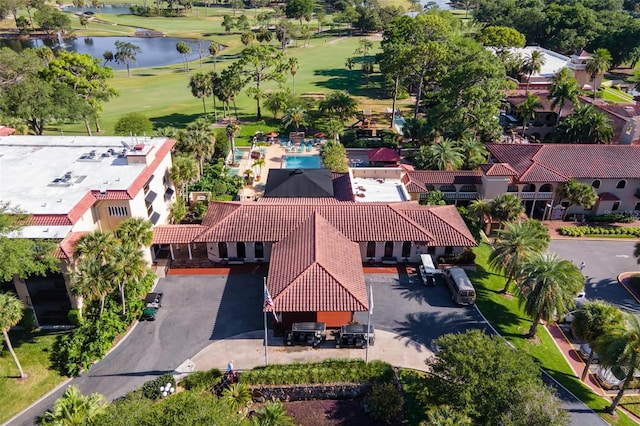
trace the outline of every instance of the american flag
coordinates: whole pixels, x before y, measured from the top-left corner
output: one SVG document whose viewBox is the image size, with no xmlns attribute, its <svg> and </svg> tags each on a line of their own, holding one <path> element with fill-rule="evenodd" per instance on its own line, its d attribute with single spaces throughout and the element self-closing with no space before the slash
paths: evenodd
<svg viewBox="0 0 640 426">
<path fill-rule="evenodd" d="M 276 314 L 275 309 L 275 305 L 266 285 L 264 287 L 264 308 L 270 307 L 270 311 L 274 314 L 273 315 L 276 322 L 277 324 L 279 321 Z"/>
</svg>

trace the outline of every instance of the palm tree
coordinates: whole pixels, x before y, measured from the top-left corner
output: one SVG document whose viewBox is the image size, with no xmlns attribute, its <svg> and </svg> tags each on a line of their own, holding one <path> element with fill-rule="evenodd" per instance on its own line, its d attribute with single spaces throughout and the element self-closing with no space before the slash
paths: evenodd
<svg viewBox="0 0 640 426">
<path fill-rule="evenodd" d="M 252 419 L 253 424 L 257 426 L 293 426 L 294 424 L 291 417 L 287 416 L 286 411 L 280 402 L 276 401 L 277 402 L 267 402 L 263 408 L 256 410 L 255 415 Z"/>
<path fill-rule="evenodd" d="M 186 72 L 189 73 L 188 59 L 188 55 L 190 54 L 192 50 L 190 44 L 186 42 L 182 41 L 179 41 L 176 45 L 176 49 L 183 57 Z"/>
<path fill-rule="evenodd" d="M 324 100 L 320 102 L 320 110 L 324 113 L 329 115 L 329 116 L 338 118 L 344 124 L 346 119 L 357 114 L 357 101 L 353 98 L 345 91 L 331 92 Z"/>
<path fill-rule="evenodd" d="M 186 201 L 188 194 L 188 184 L 196 179 L 198 175 L 198 163 L 192 158 L 187 155 L 177 155 L 173 160 L 173 164 L 170 170 L 170 178 L 177 186 L 182 188 L 181 191 L 182 196 Z"/>
<path fill-rule="evenodd" d="M 216 71 L 216 67 L 217 57 L 221 51 L 223 46 L 219 43 L 215 41 L 211 41 L 209 45 L 209 50 L 210 54 L 213 58 L 213 64 L 214 72 Z"/>
<path fill-rule="evenodd" d="M 190 78 L 189 85 L 192 95 L 195 97 L 202 99 L 203 111 L 206 116 L 207 113 L 205 100 L 207 96 L 212 96 L 213 92 L 212 82 L 211 78 L 208 74 L 202 73 L 198 73 Z"/>
<path fill-rule="evenodd" d="M 563 316 L 573 304 L 573 300 L 584 284 L 584 277 L 578 268 L 569 261 L 560 259 L 555 253 L 534 253 L 523 264 L 519 273 L 521 279 L 516 289 L 521 304 L 526 314 L 532 318 L 533 322 L 527 336 L 535 337 L 539 320 L 553 321 L 555 314 L 559 317 Z"/>
<path fill-rule="evenodd" d="M 574 336 L 579 339 L 591 345 L 592 349 L 582 373 L 581 380 L 585 380 L 589 371 L 589 368 L 595 356 L 596 352 L 593 348 L 598 337 L 604 334 L 613 328 L 619 327 L 623 322 L 623 315 L 619 308 L 606 302 L 599 300 L 587 302 L 579 309 L 574 313 L 574 318 L 571 324 L 571 329 Z"/>
<path fill-rule="evenodd" d="M 240 130 L 240 126 L 238 124 L 234 122 L 230 122 L 226 127 L 226 132 L 230 142 L 233 161 L 235 162 L 235 137 L 239 134 Z"/>
<path fill-rule="evenodd" d="M 105 299 L 108 294 L 114 289 L 108 264 L 104 263 L 100 259 L 92 258 L 81 259 L 78 267 L 71 273 L 72 291 L 74 294 L 93 301 L 100 301 L 99 318 L 103 315 Z"/>
<path fill-rule="evenodd" d="M 329 119 L 325 124 L 323 129 L 329 138 L 330 138 L 337 142 L 339 137 L 340 132 L 345 128 L 342 122 L 336 119 Z"/>
<path fill-rule="evenodd" d="M 82 395 L 77 386 L 69 386 L 65 391 L 62 397 L 56 400 L 52 409 L 45 412 L 42 417 L 38 418 L 38 424 L 46 426 L 78 426 L 90 423 L 91 419 L 104 412 L 106 405 L 103 395 L 96 393 L 86 396 Z"/>
<path fill-rule="evenodd" d="M 634 69 L 636 66 L 639 61 L 640 63 L 640 46 L 635 46 L 629 53 L 627 57 L 628 62 L 629 60 L 630 69 Z"/>
<path fill-rule="evenodd" d="M 487 227 L 485 227 L 485 233 L 488 235 L 490 231 L 492 220 L 491 213 L 492 215 L 492 203 L 484 199 L 476 199 L 471 202 L 469 206 L 469 212 L 479 218 L 482 224 L 487 223 Z"/>
<path fill-rule="evenodd" d="M 593 99 L 595 99 L 599 84 L 597 84 L 597 77 L 601 74 L 603 74 L 607 72 L 611 66 L 612 57 L 609 51 L 605 48 L 597 48 L 591 57 L 586 64 L 585 69 L 590 75 L 593 85 Z"/>
<path fill-rule="evenodd" d="M 528 95 L 531 76 L 535 73 L 539 73 L 542 67 L 546 62 L 545 54 L 537 50 L 533 50 L 530 54 L 528 58 L 526 58 L 524 64 L 524 68 L 528 75 L 527 83 L 526 88 L 526 92 Z"/>
<path fill-rule="evenodd" d="M 120 223 L 115 230 L 115 234 L 121 243 L 131 245 L 138 249 L 140 249 L 151 244 L 153 240 L 153 231 L 151 222 L 147 219 L 139 217 L 133 217 L 125 220 Z"/>
<path fill-rule="evenodd" d="M 563 110 L 567 102 L 577 104 L 577 97 L 580 92 L 580 89 L 572 71 L 568 67 L 563 67 L 552 77 L 548 96 L 546 97 L 552 101 L 551 106 L 554 109 L 559 107 L 556 124 L 558 124 L 561 118 Z"/>
<path fill-rule="evenodd" d="M 10 293 L 0 293 L 0 329 L 2 329 L 3 336 L 8 349 L 18 369 L 21 379 L 24 379 L 26 376 L 16 355 L 12 346 L 8 333 L 9 329 L 19 323 L 23 315 L 24 306 L 21 300 L 12 294 Z"/>
<path fill-rule="evenodd" d="M 520 199 L 516 196 L 512 194 L 502 194 L 502 195 L 495 197 L 491 204 L 492 208 L 492 212 L 491 214 L 492 218 L 500 222 L 512 222 L 518 219 L 524 212 L 524 207 Z"/>
<path fill-rule="evenodd" d="M 295 77 L 299 68 L 299 62 L 297 58 L 295 57 L 290 57 L 289 59 L 288 57 L 287 67 L 292 77 L 292 93 L 295 94 Z"/>
<path fill-rule="evenodd" d="M 306 126 L 306 110 L 301 106 L 295 106 L 288 109 L 282 119 L 282 122 L 285 127 L 288 127 L 292 125 L 295 127 L 296 131 L 298 131 L 300 126 Z"/>
<path fill-rule="evenodd" d="M 498 231 L 489 259 L 489 263 L 495 270 L 504 270 L 506 279 L 505 286 L 500 292 L 504 294 L 508 292 L 510 281 L 516 279 L 522 265 L 533 253 L 540 253 L 546 250 L 549 244 L 550 238 L 548 230 L 543 226 L 541 222 L 535 220 L 506 223 L 504 229 Z"/>
<path fill-rule="evenodd" d="M 112 287 L 119 289 L 121 299 L 122 311 L 122 315 L 126 315 L 126 301 L 125 292 L 127 287 L 136 286 L 145 276 L 147 272 L 147 264 L 140 249 L 132 244 L 121 244 L 116 246 L 113 250 L 111 261 L 108 266 L 108 272 Z"/>
<path fill-rule="evenodd" d="M 432 167 L 437 170 L 445 170 L 449 171 L 454 170 L 459 170 L 464 162 L 464 156 L 460 149 L 455 142 L 449 139 L 443 139 L 441 142 L 433 144 L 428 148 L 432 156 Z"/>
<path fill-rule="evenodd" d="M 634 373 L 640 366 L 640 323 L 638 319 L 634 314 L 628 313 L 624 313 L 624 321 L 620 326 L 611 328 L 596 339 L 596 343 L 593 349 L 598 352 L 601 365 L 605 367 L 616 367 L 621 369 L 625 374 L 625 378 L 622 385 L 611 405 L 607 409 L 608 413 L 613 413 L 629 385 L 634 379 Z"/>
<path fill-rule="evenodd" d="M 222 395 L 222 399 L 229 402 L 234 411 L 237 411 L 246 407 L 251 400 L 251 393 L 249 389 L 245 384 L 239 383 L 234 383 L 228 387 L 223 390 Z"/>
<path fill-rule="evenodd" d="M 187 130 L 180 139 L 181 144 L 187 148 L 183 153 L 188 152 L 194 156 L 198 163 L 198 169 L 200 177 L 203 171 L 203 166 L 204 160 L 210 158 L 214 151 L 215 141 L 215 134 L 207 127 L 206 129 L 198 128 L 192 128 Z"/>
<path fill-rule="evenodd" d="M 262 167 L 264 167 L 265 163 L 265 162 L 264 158 L 261 158 L 257 159 L 253 162 L 252 167 L 257 167 L 258 169 L 258 171 L 256 175 L 257 179 L 259 180 L 261 176 Z"/>
<path fill-rule="evenodd" d="M 247 46 L 252 43 L 255 39 L 255 34 L 251 31 L 247 31 L 241 34 L 241 43 L 245 46 Z"/>
<path fill-rule="evenodd" d="M 470 170 L 476 169 L 479 165 L 485 163 L 488 158 L 488 152 L 484 144 L 476 137 L 469 136 L 465 136 L 457 142 L 458 145 L 462 152 L 464 157 L 464 163 L 463 168 Z"/>
<path fill-rule="evenodd" d="M 531 120 L 535 119 L 536 114 L 536 110 L 542 108 L 542 104 L 539 98 L 531 93 L 527 93 L 525 99 L 517 107 L 518 112 L 522 118 L 523 122 L 523 127 L 522 136 L 525 136 L 528 125 Z"/>
<path fill-rule="evenodd" d="M 116 62 L 121 64 L 125 64 L 127 71 L 128 77 L 131 77 L 130 68 L 130 64 L 136 63 L 136 55 L 142 52 L 142 49 L 138 46 L 134 44 L 120 41 L 116 41 L 115 44 L 117 50 L 113 58 Z M 105 53 L 105 60 L 107 60 L 106 51 Z"/>
<path fill-rule="evenodd" d="M 472 419 L 458 409 L 447 405 L 440 405 L 427 411 L 427 420 L 420 423 L 420 426 L 472 426 Z"/>
</svg>

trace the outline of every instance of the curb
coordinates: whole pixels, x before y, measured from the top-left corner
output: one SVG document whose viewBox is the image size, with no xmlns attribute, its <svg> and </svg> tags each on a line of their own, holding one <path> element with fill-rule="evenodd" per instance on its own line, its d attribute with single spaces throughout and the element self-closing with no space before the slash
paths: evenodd
<svg viewBox="0 0 640 426">
<path fill-rule="evenodd" d="M 624 272 L 620 273 L 617 277 L 617 280 L 623 287 L 636 301 L 636 302 L 640 303 L 640 298 L 636 295 L 637 294 L 633 291 L 626 285 L 622 281 L 625 277 L 633 275 L 640 274 L 640 271 L 626 271 L 628 272 Z"/>
</svg>

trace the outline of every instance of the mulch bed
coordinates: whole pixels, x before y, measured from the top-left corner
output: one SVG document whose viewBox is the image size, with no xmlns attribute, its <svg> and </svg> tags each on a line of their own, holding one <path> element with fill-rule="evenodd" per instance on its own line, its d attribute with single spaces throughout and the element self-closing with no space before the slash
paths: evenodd
<svg viewBox="0 0 640 426">
<path fill-rule="evenodd" d="M 376 426 L 381 424 L 373 421 L 368 414 L 364 413 L 362 400 L 314 400 L 312 401 L 304 401 L 288 402 L 283 404 L 288 414 L 292 416 L 295 424 L 305 426 Z"/>
</svg>

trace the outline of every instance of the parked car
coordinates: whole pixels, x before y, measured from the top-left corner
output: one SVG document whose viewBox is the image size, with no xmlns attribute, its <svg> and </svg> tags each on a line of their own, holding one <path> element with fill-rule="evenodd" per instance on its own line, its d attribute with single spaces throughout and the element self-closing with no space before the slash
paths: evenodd
<svg viewBox="0 0 640 426">
<path fill-rule="evenodd" d="M 601 387 L 606 390 L 619 390 L 623 383 L 626 375 L 623 369 L 617 367 L 607 368 L 600 366 L 596 371 L 595 377 Z M 640 372 L 636 371 L 634 374 L 634 379 L 630 384 L 629 389 L 637 389 L 640 385 Z"/>
<path fill-rule="evenodd" d="M 161 292 L 157 293 L 153 292 L 147 294 L 144 300 L 145 305 L 140 321 L 155 321 L 155 316 L 158 310 L 162 305 L 163 293 Z"/>
<path fill-rule="evenodd" d="M 577 351 L 581 358 L 585 361 L 587 361 L 591 355 L 592 349 L 589 343 L 582 343 Z M 594 357 L 592 361 L 592 363 L 599 363 L 599 357 L 597 353 L 594 353 Z"/>
<path fill-rule="evenodd" d="M 584 292 L 580 292 L 574 299 L 575 309 L 565 314 L 562 318 L 557 321 L 560 323 L 572 323 L 574 319 L 574 315 L 577 310 L 581 309 L 584 303 L 588 301 Z"/>
</svg>

